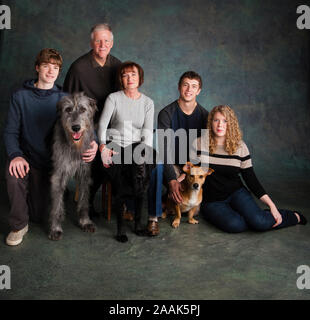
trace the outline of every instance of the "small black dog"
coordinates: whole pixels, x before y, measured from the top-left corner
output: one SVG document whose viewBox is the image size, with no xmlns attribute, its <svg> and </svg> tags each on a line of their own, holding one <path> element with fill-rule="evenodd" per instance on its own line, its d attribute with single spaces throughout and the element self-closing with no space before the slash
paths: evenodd
<svg viewBox="0 0 310 320">
<path fill-rule="evenodd" d="M 146 235 L 145 227 L 141 227 L 142 210 L 146 192 L 148 188 L 152 169 L 155 167 L 156 155 L 155 150 L 143 143 L 135 143 L 124 148 L 117 147 L 114 151 L 120 151 L 118 155 L 120 157 L 117 162 L 121 164 L 114 164 L 109 168 L 104 168 L 106 174 L 111 182 L 113 195 L 115 198 L 115 206 L 117 218 L 117 231 L 116 240 L 120 242 L 127 242 L 128 238 L 126 234 L 124 222 L 122 215 L 123 209 L 123 204 L 127 198 L 134 199 L 135 210 L 134 227 L 134 231 L 138 236 L 142 236 Z M 132 164 L 126 164 L 125 159 L 126 154 L 132 157 L 126 161 L 131 160 Z"/>
</svg>

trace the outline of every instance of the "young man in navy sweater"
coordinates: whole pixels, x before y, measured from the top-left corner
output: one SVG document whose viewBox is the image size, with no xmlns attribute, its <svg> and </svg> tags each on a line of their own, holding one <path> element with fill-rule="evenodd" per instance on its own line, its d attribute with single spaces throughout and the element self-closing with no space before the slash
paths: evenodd
<svg viewBox="0 0 310 320">
<path fill-rule="evenodd" d="M 8 114 L 7 122 L 4 132 L 4 140 L 8 158 L 5 175 L 7 183 L 7 189 L 11 207 L 9 215 L 9 223 L 11 231 L 5 240 L 7 244 L 13 246 L 20 244 L 28 230 L 28 221 L 40 222 L 48 207 L 51 165 L 51 141 L 54 124 L 56 120 L 56 104 L 65 94 L 55 82 L 62 66 L 62 57 L 55 49 L 43 49 L 37 56 L 35 63 L 35 68 L 38 75 L 37 79 L 25 81 L 23 87 L 12 94 Z M 98 146 L 94 140 L 89 149 L 83 156 L 84 161 L 90 162 L 94 159 Z"/>
</svg>

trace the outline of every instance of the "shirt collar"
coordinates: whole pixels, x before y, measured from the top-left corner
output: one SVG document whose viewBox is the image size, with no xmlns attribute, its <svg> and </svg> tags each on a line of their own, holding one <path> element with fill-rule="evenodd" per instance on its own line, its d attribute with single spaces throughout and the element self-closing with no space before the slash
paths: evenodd
<svg viewBox="0 0 310 320">
<path fill-rule="evenodd" d="M 89 57 L 93 68 L 95 68 L 102 67 L 94 58 L 92 53 L 93 51 L 92 49 L 89 53 Z M 107 57 L 106 61 L 103 67 L 107 66 L 110 66 L 111 64 L 111 62 L 110 53 Z"/>
</svg>

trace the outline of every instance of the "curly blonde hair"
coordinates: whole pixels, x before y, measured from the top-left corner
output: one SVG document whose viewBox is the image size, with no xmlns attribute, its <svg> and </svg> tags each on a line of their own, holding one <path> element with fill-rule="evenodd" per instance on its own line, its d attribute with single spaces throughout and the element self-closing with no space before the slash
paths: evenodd
<svg viewBox="0 0 310 320">
<path fill-rule="evenodd" d="M 216 151 L 216 144 L 215 137 L 214 133 L 212 129 L 212 124 L 214 116 L 218 111 L 226 118 L 227 122 L 227 126 L 225 144 L 224 148 L 226 152 L 230 155 L 234 154 L 237 150 L 239 146 L 242 139 L 242 133 L 238 121 L 237 117 L 235 113 L 229 106 L 225 105 L 220 105 L 214 107 L 211 111 L 208 116 L 207 127 L 209 130 L 209 153 L 212 154 Z"/>
</svg>

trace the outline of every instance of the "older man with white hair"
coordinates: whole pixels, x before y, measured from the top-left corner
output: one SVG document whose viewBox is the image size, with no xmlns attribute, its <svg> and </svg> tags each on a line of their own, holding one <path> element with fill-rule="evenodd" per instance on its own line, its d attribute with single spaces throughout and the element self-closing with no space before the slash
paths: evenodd
<svg viewBox="0 0 310 320">
<path fill-rule="evenodd" d="M 96 128 L 106 99 L 108 95 L 121 89 L 117 77 L 117 71 L 121 61 L 109 53 L 113 46 L 113 34 L 110 25 L 106 23 L 100 23 L 91 28 L 90 37 L 90 42 L 91 50 L 73 62 L 68 71 L 64 82 L 63 91 L 71 93 L 84 91 L 87 96 L 97 101 L 98 110 L 94 118 Z M 93 207 L 93 202 L 96 192 L 102 183 L 101 168 L 102 166 L 99 152 L 96 158 L 92 165 L 92 177 L 93 183 L 90 194 L 90 216 L 96 214 Z"/>
<path fill-rule="evenodd" d="M 95 118 L 95 124 L 97 124 L 106 99 L 109 94 L 120 89 L 117 79 L 117 70 L 121 62 L 121 61 L 109 53 L 113 46 L 113 34 L 110 26 L 105 23 L 100 23 L 91 28 L 90 41 L 91 50 L 73 62 L 69 69 L 64 82 L 63 91 L 71 93 L 84 91 L 86 95 L 96 100 L 98 108 L 98 112 Z"/>
</svg>

